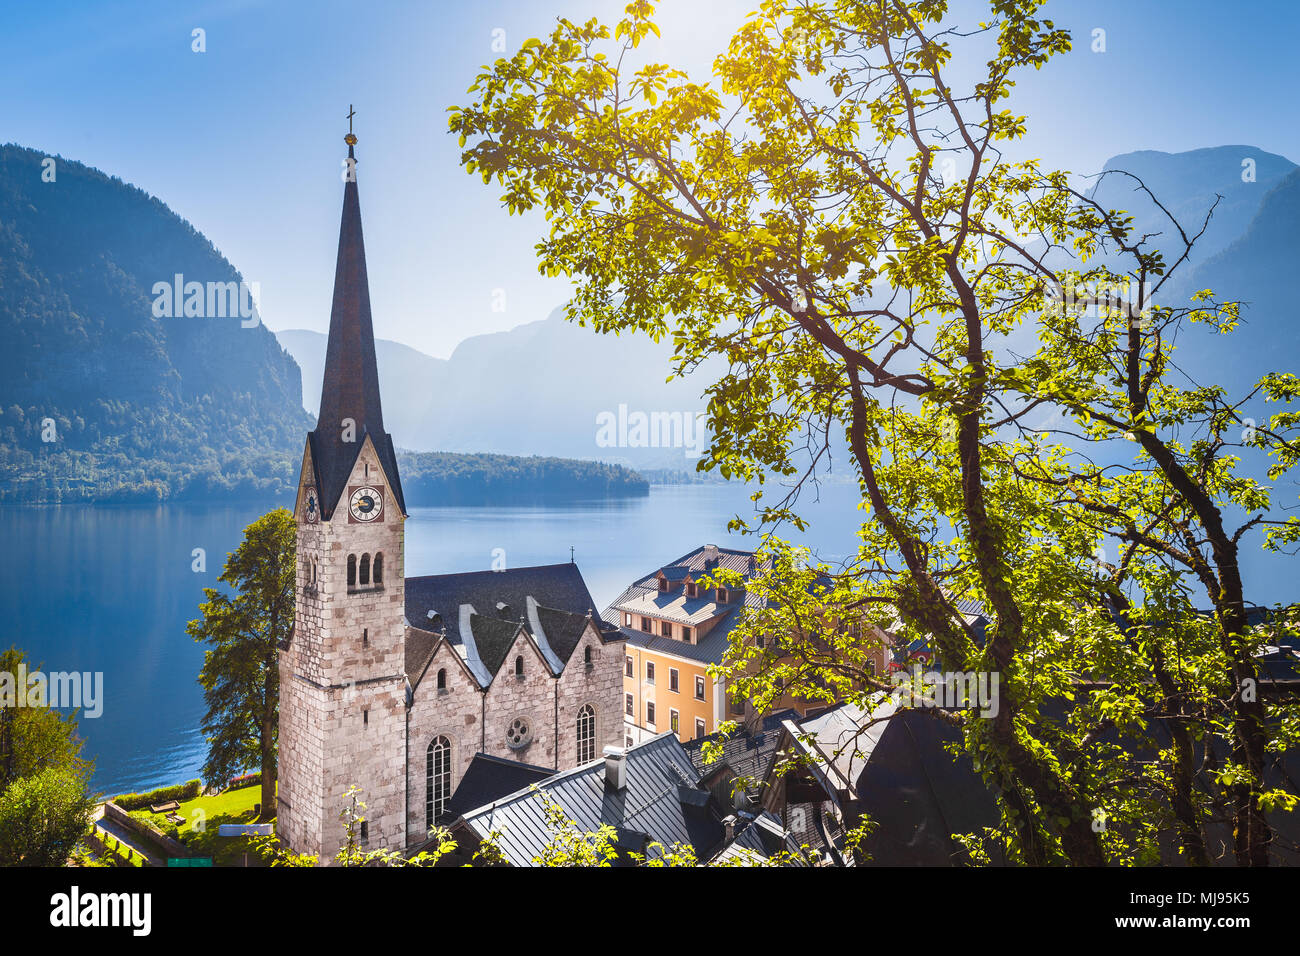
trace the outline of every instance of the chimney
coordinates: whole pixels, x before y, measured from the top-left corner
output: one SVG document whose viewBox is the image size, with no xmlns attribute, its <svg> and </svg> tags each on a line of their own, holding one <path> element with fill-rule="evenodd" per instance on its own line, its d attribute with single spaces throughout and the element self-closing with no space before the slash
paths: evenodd
<svg viewBox="0 0 1300 956">
<path fill-rule="evenodd" d="M 610 745 L 604 748 L 605 766 L 605 780 L 607 788 L 617 791 L 624 790 L 626 783 L 626 752 L 624 748 Z"/>
<path fill-rule="evenodd" d="M 718 546 L 715 544 L 705 544 L 703 551 L 703 555 L 706 561 L 718 562 L 720 554 Z"/>
<path fill-rule="evenodd" d="M 735 837 L 737 817 L 734 813 L 723 818 L 722 823 L 724 827 L 724 837 L 726 842 L 730 843 Z"/>
</svg>

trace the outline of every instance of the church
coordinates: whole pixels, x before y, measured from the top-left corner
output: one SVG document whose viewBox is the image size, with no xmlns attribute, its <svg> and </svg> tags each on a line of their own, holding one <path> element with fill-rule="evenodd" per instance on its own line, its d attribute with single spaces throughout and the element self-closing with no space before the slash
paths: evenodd
<svg viewBox="0 0 1300 956">
<path fill-rule="evenodd" d="M 602 619 L 575 563 L 406 578 L 404 574 L 404 525 L 407 515 L 394 444 L 383 423 L 356 175 L 355 136 L 349 131 L 347 169 L 319 420 L 306 439 L 294 512 L 297 525 L 296 617 L 292 634 L 279 651 L 280 688 L 277 834 L 286 848 L 331 862 L 345 838 L 340 817 L 349 787 L 358 787 L 367 806 L 359 835 L 363 849 L 404 849 L 425 843 L 431 826 L 446 821 L 448 803 L 472 758 L 479 753 L 561 771 L 592 761 L 623 740 L 623 633 Z"/>
</svg>

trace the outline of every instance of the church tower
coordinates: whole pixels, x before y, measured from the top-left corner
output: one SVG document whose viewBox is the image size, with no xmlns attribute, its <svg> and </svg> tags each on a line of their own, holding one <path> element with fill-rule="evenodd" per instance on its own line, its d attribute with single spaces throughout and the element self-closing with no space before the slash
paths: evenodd
<svg viewBox="0 0 1300 956">
<path fill-rule="evenodd" d="M 404 847 L 405 793 L 404 502 L 393 443 L 383 425 L 356 174 L 355 143 L 349 120 L 347 168 L 326 359 L 318 422 L 307 436 L 295 508 L 297 527 L 297 590 L 295 631 L 280 652 L 279 770 L 277 831 L 281 841 L 295 852 L 312 854 L 329 864 L 345 837 L 340 817 L 349 787 L 360 788 L 366 825 L 356 829 L 363 849 Z"/>
</svg>

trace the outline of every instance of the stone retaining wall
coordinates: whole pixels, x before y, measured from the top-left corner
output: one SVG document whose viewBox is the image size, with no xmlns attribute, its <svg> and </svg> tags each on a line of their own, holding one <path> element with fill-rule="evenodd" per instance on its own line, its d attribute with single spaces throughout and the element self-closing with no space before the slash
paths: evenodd
<svg viewBox="0 0 1300 956">
<path fill-rule="evenodd" d="M 148 823 L 132 816 L 115 803 L 110 801 L 104 804 L 104 815 L 108 818 L 156 844 L 172 857 L 187 858 L 192 855 L 185 845 L 154 827 Z"/>
</svg>

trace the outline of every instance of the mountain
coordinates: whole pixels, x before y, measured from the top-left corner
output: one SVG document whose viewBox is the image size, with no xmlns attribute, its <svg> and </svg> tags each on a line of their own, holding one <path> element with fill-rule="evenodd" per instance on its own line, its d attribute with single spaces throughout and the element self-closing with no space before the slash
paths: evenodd
<svg viewBox="0 0 1300 956">
<path fill-rule="evenodd" d="M 447 364 L 446 360 L 435 358 L 410 347 L 390 340 L 375 339 L 376 359 L 383 393 L 385 418 L 393 436 L 415 435 L 422 423 L 429 401 L 420 392 L 443 377 Z M 302 372 L 302 406 L 314 417 L 318 415 L 327 341 L 326 334 L 309 330 L 295 329 L 275 332 L 280 343 L 296 360 Z"/>
<path fill-rule="evenodd" d="M 1298 167 L 1286 158 L 1248 145 L 1230 145 L 1172 153 L 1148 150 L 1120 154 L 1105 161 L 1103 172 L 1124 171 L 1138 177 L 1191 237 L 1197 233 L 1217 198 L 1221 197 L 1205 232 L 1196 242 L 1189 263 L 1193 265 L 1209 259 L 1242 235 L 1258 212 L 1267 192 Z M 1100 177 L 1089 194 L 1105 207 L 1125 210 L 1134 217 L 1134 235 L 1153 234 L 1151 244 L 1163 251 L 1169 265 L 1183 252 L 1181 238 L 1167 217 L 1129 176 L 1111 174 Z"/>
<path fill-rule="evenodd" d="M 695 413 L 706 409 L 701 391 L 720 371 L 716 363 L 669 383 L 671 346 L 639 335 L 602 335 L 564 320 L 558 308 L 547 317 L 506 331 L 467 338 L 446 361 L 435 359 L 394 342 L 377 342 L 385 405 L 395 443 L 406 449 L 564 456 L 620 463 L 642 470 L 690 471 L 708 439 L 695 430 Z M 1249 243 L 1272 243 L 1279 249 L 1289 249 L 1285 210 L 1274 195 L 1298 170 L 1292 161 L 1251 146 L 1224 146 L 1176 153 L 1147 150 L 1116 155 L 1105 163 L 1105 170 L 1126 170 L 1140 177 L 1186 228 L 1197 229 L 1218 194 L 1223 197 L 1190 262 L 1180 267 L 1185 282 L 1215 272 L 1220 280 L 1249 285 L 1249 292 L 1236 293 L 1270 309 L 1286 272 L 1260 266 L 1250 275 L 1228 275 L 1232 262 L 1274 262 L 1251 253 Z M 1126 176 L 1108 175 L 1094 184 L 1092 196 L 1104 205 L 1130 211 L 1138 231 L 1177 236 L 1158 209 Z M 325 336 L 296 329 L 278 336 L 304 369 L 304 406 L 314 409 L 319 388 Z M 1242 180 L 1242 159 L 1252 159 L 1253 181 Z M 1251 357 L 1240 335 L 1227 346 Z M 1021 352 L 1033 345 L 1033 329 L 1024 329 Z M 646 428 L 637 432 L 637 415 L 644 416 Z M 613 424 L 602 432 L 600 421 Z"/>
<path fill-rule="evenodd" d="M 0 327 L 6 343 L 0 362 L 0 500 L 153 499 L 287 492 L 292 486 L 309 420 L 300 407 L 301 383 L 298 365 L 262 324 L 240 274 L 203 235 L 154 196 L 81 163 L 10 144 L 0 147 Z"/>
<path fill-rule="evenodd" d="M 615 463 L 632 467 L 690 471 L 707 442 L 695 418 L 707 405 L 700 396 L 713 365 L 685 380 L 665 381 L 670 372 L 671 346 L 638 336 L 602 335 L 564 320 L 560 308 L 545 318 L 502 332 L 473 336 L 461 342 L 448 360 L 439 360 L 392 342 L 376 342 L 385 416 L 395 443 L 401 448 L 430 451 L 490 452 L 514 455 L 553 455 Z M 300 330 L 278 333 L 281 342 L 304 368 L 303 404 L 313 408 L 323 368 L 324 334 Z"/>
<path fill-rule="evenodd" d="M 1289 282 L 1300 256 L 1300 169 L 1295 169 L 1269 190 L 1244 232 L 1221 251 L 1197 265 L 1175 289 L 1183 298 L 1195 290 L 1211 289 L 1219 300 L 1241 300 L 1240 328 L 1222 339 L 1228 347 L 1187 349 L 1188 358 L 1178 354 L 1181 364 L 1205 384 L 1223 384 L 1238 397 L 1268 370 L 1300 372 L 1300 308 Z M 1259 402 L 1257 420 L 1276 410 Z"/>
</svg>

